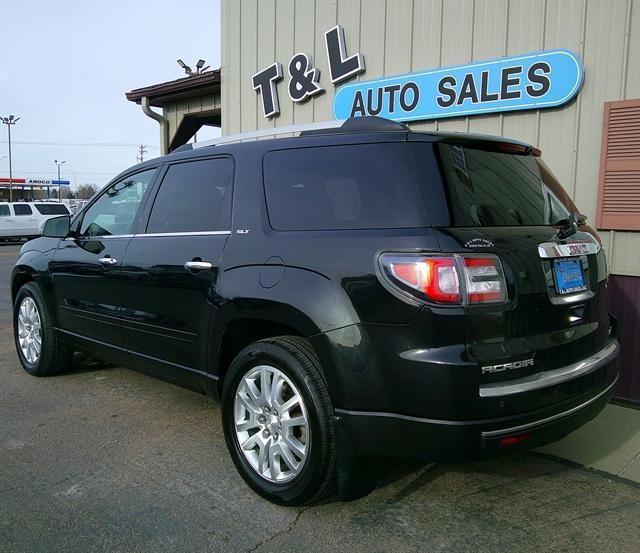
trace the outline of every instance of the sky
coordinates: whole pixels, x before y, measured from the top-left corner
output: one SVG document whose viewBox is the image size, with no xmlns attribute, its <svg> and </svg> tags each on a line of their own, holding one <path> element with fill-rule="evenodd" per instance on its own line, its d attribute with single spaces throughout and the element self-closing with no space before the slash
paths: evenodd
<svg viewBox="0 0 640 553">
<path fill-rule="evenodd" d="M 71 180 L 72 186 L 92 183 L 101 187 L 121 171 L 137 163 L 138 145 L 145 144 L 147 150 L 146 159 L 159 156 L 159 124 L 143 114 L 140 106 L 125 99 L 126 91 L 183 77 L 184 73 L 175 61 L 180 58 L 193 68 L 200 57 L 213 68 L 220 67 L 220 5 L 218 0 L 0 0 L 0 116 L 14 115 L 21 118 L 11 130 L 13 177 L 57 178 L 57 168 L 53 160 L 66 161 L 61 168 L 61 178 Z M 0 125 L 0 177 L 8 177 L 7 125 Z M 198 141 L 220 135 L 216 129 L 203 129 L 198 134 Z"/>
</svg>

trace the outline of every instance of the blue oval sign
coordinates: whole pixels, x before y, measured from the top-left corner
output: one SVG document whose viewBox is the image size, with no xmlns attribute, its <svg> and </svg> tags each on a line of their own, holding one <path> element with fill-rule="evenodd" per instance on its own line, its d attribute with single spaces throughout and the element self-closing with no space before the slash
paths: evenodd
<svg viewBox="0 0 640 553">
<path fill-rule="evenodd" d="M 538 109 L 560 106 L 574 98 L 582 85 L 584 72 L 579 58 L 569 50 L 557 49 L 495 60 L 345 85 L 337 90 L 333 106 L 334 118 L 341 119 L 355 116 L 374 115 L 398 121 L 416 121 L 508 111 Z"/>
</svg>

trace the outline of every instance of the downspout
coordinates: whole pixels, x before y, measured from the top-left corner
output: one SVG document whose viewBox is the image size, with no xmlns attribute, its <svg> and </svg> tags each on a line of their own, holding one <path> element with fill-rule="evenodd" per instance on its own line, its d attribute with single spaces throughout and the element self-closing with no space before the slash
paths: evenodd
<svg viewBox="0 0 640 553">
<path fill-rule="evenodd" d="M 144 114 L 158 122 L 160 127 L 160 145 L 161 155 L 166 155 L 168 152 L 169 121 L 165 117 L 157 113 L 150 108 L 150 102 L 148 97 L 141 97 L 141 103 L 142 109 Z"/>
</svg>

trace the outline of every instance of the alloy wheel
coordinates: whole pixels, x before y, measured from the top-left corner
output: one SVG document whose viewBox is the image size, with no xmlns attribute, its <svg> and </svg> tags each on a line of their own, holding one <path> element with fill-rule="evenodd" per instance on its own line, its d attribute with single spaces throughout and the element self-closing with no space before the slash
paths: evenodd
<svg viewBox="0 0 640 553">
<path fill-rule="evenodd" d="M 269 482 L 280 483 L 291 481 L 299 474 L 306 461 L 310 444 L 309 424 L 307 410 L 300 392 L 287 375 L 278 368 L 267 365 L 259 365 L 249 370 L 240 381 L 234 399 L 234 425 L 236 438 L 243 456 L 256 473 Z"/>
<path fill-rule="evenodd" d="M 32 297 L 27 296 L 23 300 L 20 305 L 18 312 L 18 320 L 17 325 L 19 346 L 25 359 L 31 364 L 35 364 L 38 360 L 40 356 L 42 346 L 41 325 L 41 318 L 36 304 Z"/>
</svg>

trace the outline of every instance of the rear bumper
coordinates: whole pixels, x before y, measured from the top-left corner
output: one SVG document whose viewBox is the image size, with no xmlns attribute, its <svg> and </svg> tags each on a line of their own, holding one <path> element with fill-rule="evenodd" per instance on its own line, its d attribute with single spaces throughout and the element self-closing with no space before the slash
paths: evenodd
<svg viewBox="0 0 640 553">
<path fill-rule="evenodd" d="M 538 447 L 557 440 L 576 430 L 598 414 L 612 397 L 618 379 L 616 375 L 603 389 L 593 390 L 570 401 L 533 412 L 499 418 L 469 421 L 436 420 L 389 413 L 357 411 L 336 409 L 336 422 L 347 433 L 357 453 L 364 456 L 394 457 L 444 462 L 460 462 L 476 459 L 486 455 Z M 516 437 L 523 438 L 517 444 L 505 446 L 500 441 Z"/>
</svg>

